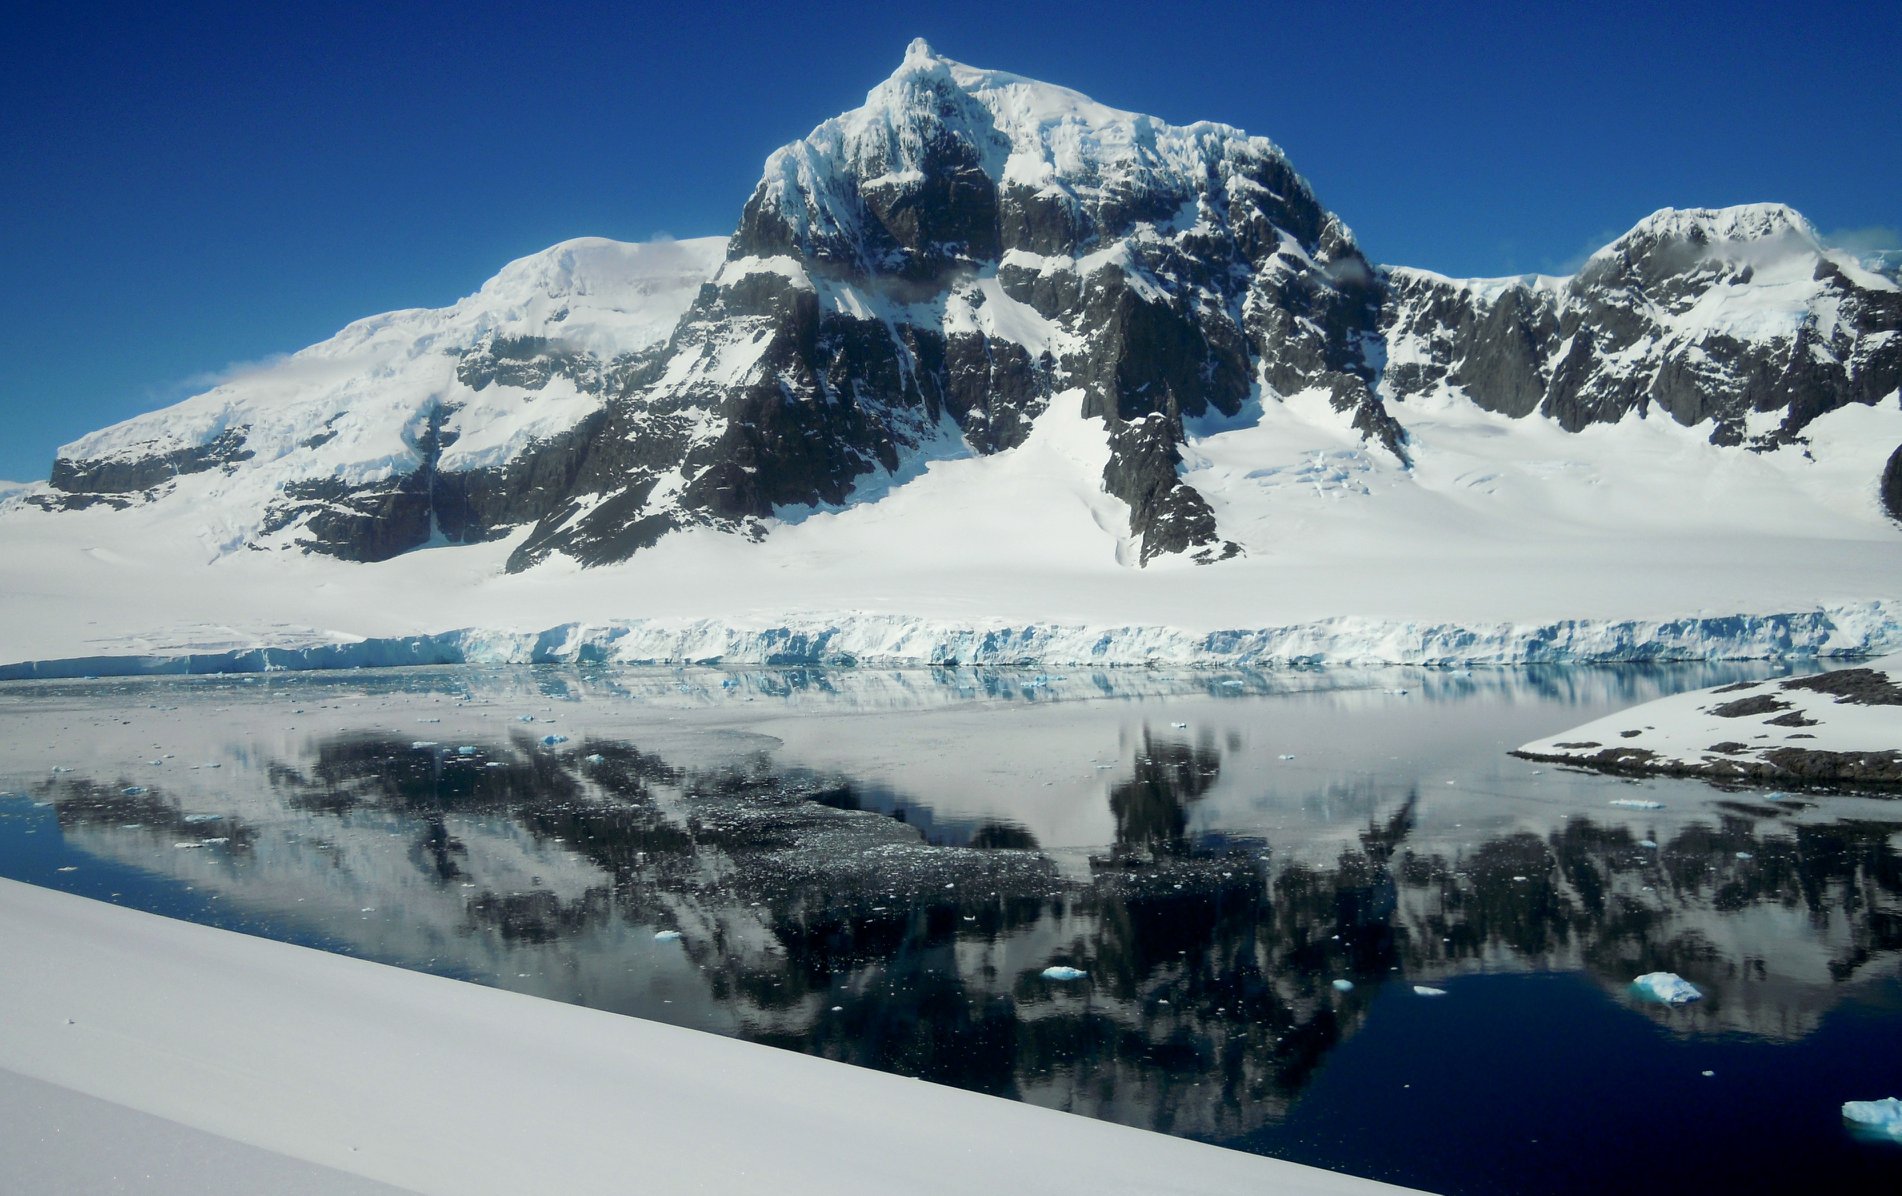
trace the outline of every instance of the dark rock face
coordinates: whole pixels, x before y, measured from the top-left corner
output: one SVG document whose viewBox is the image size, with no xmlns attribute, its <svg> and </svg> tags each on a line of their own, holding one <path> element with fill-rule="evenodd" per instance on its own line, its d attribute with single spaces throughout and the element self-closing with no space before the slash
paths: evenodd
<svg viewBox="0 0 1902 1196">
<path fill-rule="evenodd" d="M 118 457 L 101 461 L 77 461 L 62 457 L 57 459 L 50 476 L 51 486 L 74 495 L 126 495 L 158 488 L 177 476 L 202 472 L 250 459 L 254 454 L 245 447 L 245 428 L 232 428 L 222 432 L 209 442 L 134 458 Z"/>
<path fill-rule="evenodd" d="M 1889 458 L 1879 481 L 1879 498 L 1886 513 L 1893 519 L 1902 522 L 1902 446 L 1899 446 Z"/>
</svg>

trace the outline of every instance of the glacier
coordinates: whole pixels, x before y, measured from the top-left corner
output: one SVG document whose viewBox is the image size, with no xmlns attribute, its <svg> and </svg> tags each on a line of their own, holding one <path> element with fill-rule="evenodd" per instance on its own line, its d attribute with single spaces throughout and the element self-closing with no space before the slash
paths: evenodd
<svg viewBox="0 0 1902 1196">
<path fill-rule="evenodd" d="M 1663 620 L 1562 620 L 1551 622 L 1424 622 L 1346 617 L 1280 626 L 1198 632 L 1162 625 L 1110 626 L 1056 623 L 980 624 L 898 615 L 852 615 L 788 620 L 755 627 L 720 618 L 565 623 L 537 631 L 474 627 L 429 634 L 180 653 L 77 656 L 0 664 L 0 680 L 172 674 L 203 674 L 442 665 L 703 665 L 959 667 L 1081 666 L 1264 670 L 1403 665 L 1441 668 L 1768 659 L 1866 658 L 1902 650 L 1902 601 L 1878 600 L 1781 614 L 1709 616 Z"/>
</svg>

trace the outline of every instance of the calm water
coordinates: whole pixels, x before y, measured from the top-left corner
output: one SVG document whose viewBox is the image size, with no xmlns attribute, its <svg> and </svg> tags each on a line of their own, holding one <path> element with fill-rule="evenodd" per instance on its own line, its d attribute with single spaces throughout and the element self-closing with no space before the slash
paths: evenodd
<svg viewBox="0 0 1902 1196">
<path fill-rule="evenodd" d="M 460 670 L 0 685 L 0 874 L 133 906 L 1445 1192 L 1601 1192 L 1642 1182 L 1738 1190 L 1898 1190 L 1902 1147 L 1854 1140 L 1839 1120 L 1840 1102 L 1902 1093 L 1902 803 L 1840 794 L 1718 790 L 1697 782 L 1614 780 L 1508 758 L 1516 744 L 1672 691 L 1768 675 L 1771 666 L 1280 674 Z M 1629 980 L 1653 969 L 1680 972 L 1707 998 L 1674 1011 L 1633 1000 Z"/>
</svg>

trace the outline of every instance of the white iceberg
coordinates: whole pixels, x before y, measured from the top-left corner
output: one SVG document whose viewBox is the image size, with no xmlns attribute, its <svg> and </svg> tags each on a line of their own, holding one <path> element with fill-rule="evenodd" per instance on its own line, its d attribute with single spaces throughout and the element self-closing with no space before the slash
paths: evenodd
<svg viewBox="0 0 1902 1196">
<path fill-rule="evenodd" d="M 1337 979 L 1331 982 L 1333 988 L 1343 993 L 1352 991 L 1355 987 L 1354 983 L 1350 980 L 1344 979 Z"/>
<path fill-rule="evenodd" d="M 1659 810 L 1664 808 L 1663 803 L 1655 801 L 1631 799 L 1614 799 L 1608 803 L 1611 807 L 1624 809 L 1641 810 Z"/>
<path fill-rule="evenodd" d="M 682 937 L 681 931 L 673 930 L 663 930 L 655 933 L 654 937 L 655 941 L 664 942 L 679 941 Z"/>
<path fill-rule="evenodd" d="M 1086 971 L 1065 965 L 1054 965 L 1043 970 L 1041 974 L 1044 979 L 1054 981 L 1069 982 L 1082 979 L 1088 975 Z"/>
<path fill-rule="evenodd" d="M 1676 974 L 1668 972 L 1654 972 L 1639 976 L 1632 983 L 1633 992 L 1646 999 L 1673 1006 L 1684 1004 L 1702 999 L 1703 994 L 1694 986 Z"/>
<path fill-rule="evenodd" d="M 1439 988 L 1421 985 L 1414 985 L 1413 992 L 1417 995 L 1424 997 L 1437 997 L 1446 995 L 1446 990 Z"/>
<path fill-rule="evenodd" d="M 1902 1099 L 1890 1097 L 1881 1100 L 1844 1102 L 1841 1116 L 1860 1134 L 1902 1142 Z"/>
<path fill-rule="evenodd" d="M 542 737 L 540 741 L 544 746 L 555 746 L 569 741 L 569 737 L 559 734 L 549 734 Z"/>
</svg>

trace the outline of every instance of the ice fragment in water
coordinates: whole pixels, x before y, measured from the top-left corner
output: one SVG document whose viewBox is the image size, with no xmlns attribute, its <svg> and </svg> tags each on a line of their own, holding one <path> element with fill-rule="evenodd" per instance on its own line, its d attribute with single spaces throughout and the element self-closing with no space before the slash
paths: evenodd
<svg viewBox="0 0 1902 1196">
<path fill-rule="evenodd" d="M 1611 807 L 1624 809 L 1641 810 L 1659 810 L 1664 808 L 1663 803 L 1654 801 L 1633 799 L 1614 799 L 1608 803 Z"/>
<path fill-rule="evenodd" d="M 1066 965 L 1054 965 L 1043 970 L 1042 977 L 1047 980 L 1067 982 L 1079 980 L 1086 976 L 1088 972 Z"/>
<path fill-rule="evenodd" d="M 458 746 L 456 750 L 457 756 L 472 756 L 476 754 L 476 749 L 472 746 Z"/>
<path fill-rule="evenodd" d="M 1632 983 L 1633 990 L 1640 996 L 1646 999 L 1674 1006 L 1700 1000 L 1703 994 L 1697 988 L 1674 973 L 1666 972 L 1654 972 L 1639 976 Z"/>
<path fill-rule="evenodd" d="M 1436 997 L 1446 995 L 1446 990 L 1434 987 L 1419 985 L 1413 986 L 1413 992 L 1417 995 L 1424 997 Z"/>
<path fill-rule="evenodd" d="M 1278 756 L 1279 759 L 1283 761 L 1288 761 L 1296 758 L 1294 754 L 1290 753 L 1283 753 Z"/>
<path fill-rule="evenodd" d="M 682 933 L 676 930 L 665 930 L 654 933 L 654 940 L 661 942 L 668 942 L 677 941 L 682 938 Z"/>
<path fill-rule="evenodd" d="M 135 785 L 126 787 L 122 790 L 122 794 L 128 796 L 137 796 L 146 794 L 149 790 L 144 786 Z"/>
<path fill-rule="evenodd" d="M 1750 860 L 1755 858 L 1753 853 L 1745 851 L 1740 851 L 1735 853 L 1735 858 L 1739 860 Z"/>
<path fill-rule="evenodd" d="M 591 765 L 599 765 L 605 763 L 605 757 L 600 754 L 591 754 L 583 758 L 584 762 Z"/>
<path fill-rule="evenodd" d="M 413 750 L 422 750 L 436 746 L 435 741 L 419 740 L 414 740 L 410 745 Z"/>
<path fill-rule="evenodd" d="M 1902 1142 L 1902 1100 L 1891 1096 L 1882 1100 L 1845 1102 L 1842 1107 L 1842 1116 L 1859 1134 Z"/>
<path fill-rule="evenodd" d="M 204 823 L 221 821 L 224 817 L 220 814 L 210 813 L 195 813 L 184 815 L 183 821 L 187 823 Z"/>
<path fill-rule="evenodd" d="M 1350 980 L 1344 979 L 1337 979 L 1331 982 L 1333 988 L 1343 993 L 1352 991 L 1355 987 L 1354 983 Z"/>
<path fill-rule="evenodd" d="M 1639 842 L 1639 846 L 1649 849 L 1657 849 L 1659 845 L 1655 840 L 1646 839 Z"/>
<path fill-rule="evenodd" d="M 531 723 L 535 721 L 535 716 L 526 714 L 518 716 L 517 721 L 524 723 Z"/>
<path fill-rule="evenodd" d="M 1185 729 L 1188 727 L 1188 723 L 1184 721 L 1171 722 L 1172 729 Z"/>
<path fill-rule="evenodd" d="M 550 734 L 542 737 L 541 742 L 544 746 L 555 746 L 562 743 L 568 742 L 568 737 L 560 734 Z"/>
</svg>

